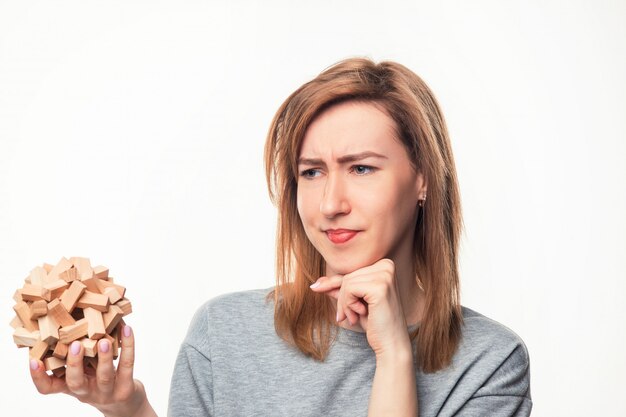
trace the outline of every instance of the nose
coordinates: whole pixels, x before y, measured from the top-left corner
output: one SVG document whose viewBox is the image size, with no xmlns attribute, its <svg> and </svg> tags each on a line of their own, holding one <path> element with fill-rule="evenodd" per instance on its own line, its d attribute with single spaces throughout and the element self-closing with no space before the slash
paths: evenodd
<svg viewBox="0 0 626 417">
<path fill-rule="evenodd" d="M 326 218 L 333 218 L 339 215 L 344 215 L 349 213 L 351 209 L 346 193 L 346 187 L 341 178 L 336 175 L 329 175 L 327 178 L 324 189 L 324 194 L 320 203 L 320 211 Z"/>
</svg>

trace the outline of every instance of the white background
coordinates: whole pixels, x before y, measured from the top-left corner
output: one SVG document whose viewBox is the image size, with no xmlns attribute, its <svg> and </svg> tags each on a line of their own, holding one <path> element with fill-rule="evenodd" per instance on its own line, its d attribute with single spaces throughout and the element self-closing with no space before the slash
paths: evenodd
<svg viewBox="0 0 626 417">
<path fill-rule="evenodd" d="M 614 1 L 424 1 L 340 2 L 216 1 L 15 1 L 0 1 L 0 263 L 2 388 L 1 415 L 94 416 L 99 413 L 67 396 L 39 396 L 29 380 L 27 352 L 16 348 L 11 338 L 12 294 L 33 266 L 57 262 L 61 256 L 84 256 L 111 269 L 111 275 L 127 287 L 135 312 L 127 319 L 136 332 L 138 351 L 136 374 L 145 384 L 157 412 L 164 416 L 174 359 L 194 310 L 204 301 L 223 292 L 273 286 L 275 210 L 267 198 L 262 161 L 263 141 L 273 114 L 288 94 L 332 63 L 352 55 L 400 61 L 423 77 L 438 97 L 450 128 L 463 198 L 465 229 L 461 258 L 463 303 L 509 326 L 524 339 L 530 352 L 534 416 L 626 416 L 625 272 L 626 268 L 626 3 Z"/>
</svg>

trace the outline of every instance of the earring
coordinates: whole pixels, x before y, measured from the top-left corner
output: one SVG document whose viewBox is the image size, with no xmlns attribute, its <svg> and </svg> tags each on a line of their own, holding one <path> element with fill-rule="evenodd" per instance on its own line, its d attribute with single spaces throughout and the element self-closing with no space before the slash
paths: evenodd
<svg viewBox="0 0 626 417">
<path fill-rule="evenodd" d="M 418 206 L 423 208 L 426 200 L 426 193 L 424 193 L 418 201 Z"/>
</svg>

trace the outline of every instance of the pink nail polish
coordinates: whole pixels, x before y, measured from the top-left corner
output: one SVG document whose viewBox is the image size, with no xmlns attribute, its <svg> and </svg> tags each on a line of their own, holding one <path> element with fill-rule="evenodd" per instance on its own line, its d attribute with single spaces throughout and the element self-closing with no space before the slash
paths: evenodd
<svg viewBox="0 0 626 417">
<path fill-rule="evenodd" d="M 73 355 L 78 355 L 80 351 L 81 347 L 81 343 L 78 341 L 74 341 L 70 346 L 70 351 L 72 354 Z"/>
<path fill-rule="evenodd" d="M 109 341 L 105 339 L 99 342 L 99 348 L 100 352 L 105 353 L 106 353 L 109 351 L 110 347 Z"/>
<path fill-rule="evenodd" d="M 337 312 L 336 317 L 336 321 L 339 322 L 339 312 Z"/>
<path fill-rule="evenodd" d="M 310 284 L 310 288 L 316 288 L 320 286 L 320 282 L 316 282 L 311 285 Z"/>
<path fill-rule="evenodd" d="M 31 359 L 30 362 L 30 366 L 31 370 L 35 371 L 36 370 L 39 368 L 39 364 L 37 360 L 33 359 Z"/>
<path fill-rule="evenodd" d="M 130 337 L 131 335 L 131 327 L 126 325 L 123 329 L 123 333 L 124 337 Z"/>
</svg>

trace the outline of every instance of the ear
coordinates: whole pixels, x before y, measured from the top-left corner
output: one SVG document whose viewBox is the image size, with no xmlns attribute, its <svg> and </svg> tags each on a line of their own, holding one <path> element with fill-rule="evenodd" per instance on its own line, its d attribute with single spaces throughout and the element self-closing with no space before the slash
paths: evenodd
<svg viewBox="0 0 626 417">
<path fill-rule="evenodd" d="M 423 200 L 426 198 L 427 192 L 427 181 L 423 173 L 419 173 L 416 175 L 415 188 L 416 194 L 418 198 L 418 200 Z"/>
</svg>

